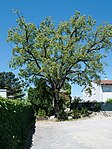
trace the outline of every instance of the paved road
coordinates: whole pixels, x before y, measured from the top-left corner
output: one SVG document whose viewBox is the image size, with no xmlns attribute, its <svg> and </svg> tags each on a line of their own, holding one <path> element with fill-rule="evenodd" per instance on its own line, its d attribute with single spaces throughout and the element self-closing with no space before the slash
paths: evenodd
<svg viewBox="0 0 112 149">
<path fill-rule="evenodd" d="M 36 123 L 36 132 L 35 132 L 33 140 L 34 140 L 32 149 L 112 149 L 112 117 L 107 117 L 109 118 L 102 117 L 104 118 L 97 118 L 82 120 L 73 121 L 59 122 L 46 122 L 41 121 Z"/>
</svg>

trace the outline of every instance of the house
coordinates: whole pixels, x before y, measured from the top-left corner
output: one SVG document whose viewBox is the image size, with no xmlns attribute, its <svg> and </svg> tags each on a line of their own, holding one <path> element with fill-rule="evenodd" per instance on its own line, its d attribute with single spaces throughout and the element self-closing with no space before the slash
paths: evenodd
<svg viewBox="0 0 112 149">
<path fill-rule="evenodd" d="M 112 100 L 112 80 L 110 80 L 104 79 L 106 80 L 101 80 L 100 85 L 95 84 L 97 83 L 92 83 L 93 87 L 92 91 L 92 95 L 91 96 L 87 93 L 86 93 L 84 89 L 83 93 L 83 100 L 88 101 L 88 100 L 92 101 L 96 100 L 98 102 L 106 102 L 107 99 L 111 98 Z"/>
<path fill-rule="evenodd" d="M 7 98 L 7 90 L 5 89 L 0 89 L 0 96 L 6 98 Z"/>
</svg>

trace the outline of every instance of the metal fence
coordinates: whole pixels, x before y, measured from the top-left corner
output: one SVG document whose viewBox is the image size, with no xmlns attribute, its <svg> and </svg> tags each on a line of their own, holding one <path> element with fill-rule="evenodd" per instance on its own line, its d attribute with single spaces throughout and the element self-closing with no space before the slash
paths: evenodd
<svg viewBox="0 0 112 149">
<path fill-rule="evenodd" d="M 112 103 L 101 103 L 101 110 L 106 111 L 112 111 Z"/>
</svg>

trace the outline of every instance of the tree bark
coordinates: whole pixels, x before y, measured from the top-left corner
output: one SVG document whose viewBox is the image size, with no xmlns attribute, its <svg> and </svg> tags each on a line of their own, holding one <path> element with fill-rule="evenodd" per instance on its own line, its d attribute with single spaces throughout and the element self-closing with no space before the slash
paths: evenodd
<svg viewBox="0 0 112 149">
<path fill-rule="evenodd" d="M 60 112 L 59 103 L 59 90 L 54 90 L 54 94 L 53 92 L 54 96 L 54 107 L 55 117 L 59 118 L 60 117 L 59 112 Z"/>
</svg>

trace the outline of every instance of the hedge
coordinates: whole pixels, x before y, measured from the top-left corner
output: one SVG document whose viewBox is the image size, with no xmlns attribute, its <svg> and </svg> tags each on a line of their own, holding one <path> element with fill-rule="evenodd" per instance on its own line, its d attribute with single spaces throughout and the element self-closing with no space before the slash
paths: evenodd
<svg viewBox="0 0 112 149">
<path fill-rule="evenodd" d="M 82 108 L 86 108 L 90 111 L 92 111 L 97 112 L 101 110 L 101 103 L 96 101 L 91 101 L 93 102 L 89 101 L 83 102 L 84 101 L 79 102 L 81 101 L 76 101 L 74 100 L 71 104 L 71 110 L 78 108 L 78 110 L 81 110 Z"/>
<path fill-rule="evenodd" d="M 29 137 L 31 140 L 32 134 L 33 132 L 34 134 L 34 130 L 35 120 L 34 113 L 32 107 L 30 103 L 20 100 L 15 100 L 7 99 L 0 97 L 0 149 L 28 149 L 31 144 Z"/>
</svg>

